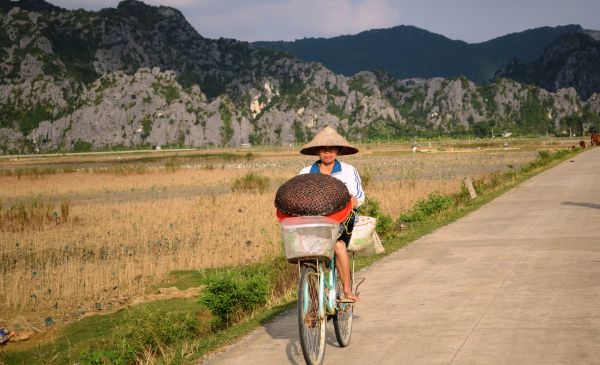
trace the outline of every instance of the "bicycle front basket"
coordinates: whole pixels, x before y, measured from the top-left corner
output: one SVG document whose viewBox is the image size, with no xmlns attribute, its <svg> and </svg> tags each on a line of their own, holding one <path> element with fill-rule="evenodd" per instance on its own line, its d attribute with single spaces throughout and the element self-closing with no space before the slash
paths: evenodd
<svg viewBox="0 0 600 365">
<path fill-rule="evenodd" d="M 329 260 L 333 255 L 334 251 L 333 247 L 339 236 L 339 224 L 330 218 L 318 216 L 303 216 L 284 219 L 281 223 L 281 229 L 285 252 L 288 262 L 295 263 L 302 259 L 310 259 Z"/>
</svg>

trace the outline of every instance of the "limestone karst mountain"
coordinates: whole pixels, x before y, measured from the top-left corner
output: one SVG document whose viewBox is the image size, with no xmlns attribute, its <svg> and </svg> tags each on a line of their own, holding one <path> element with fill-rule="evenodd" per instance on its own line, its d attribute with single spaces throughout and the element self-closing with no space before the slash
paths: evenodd
<svg viewBox="0 0 600 365">
<path fill-rule="evenodd" d="M 362 72 L 349 76 L 337 74 L 320 64 L 303 61 L 282 52 L 256 48 L 247 43 L 229 39 L 207 39 L 198 34 L 178 10 L 168 7 L 147 5 L 137 0 L 124 0 L 116 7 L 94 12 L 62 9 L 40 0 L 0 1 L 0 153 L 102 149 L 141 146 L 235 146 L 243 143 L 262 144 L 284 144 L 304 142 L 325 125 L 333 125 L 348 138 L 382 138 L 449 133 L 485 134 L 491 126 L 529 133 L 553 133 L 564 127 L 564 120 L 585 127 L 592 123 L 585 118 L 588 106 L 570 89 L 549 93 L 538 88 L 501 79 L 490 85 L 477 85 L 465 78 L 398 80 L 384 73 Z"/>
</svg>

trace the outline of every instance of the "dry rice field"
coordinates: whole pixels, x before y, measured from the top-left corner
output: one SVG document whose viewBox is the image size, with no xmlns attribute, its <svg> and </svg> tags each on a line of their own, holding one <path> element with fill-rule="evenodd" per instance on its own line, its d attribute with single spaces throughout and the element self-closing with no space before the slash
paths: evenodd
<svg viewBox="0 0 600 365">
<path fill-rule="evenodd" d="M 104 311 L 121 306 L 167 280 L 171 271 L 247 264 L 278 255 L 281 251 L 278 224 L 274 216 L 273 198 L 277 187 L 314 161 L 312 157 L 299 155 L 296 149 L 252 149 L 224 151 L 203 150 L 75 155 L 0 157 L 0 319 L 2 323 L 21 314 L 38 325 L 49 315 L 57 321 L 73 319 L 85 313 Z M 424 145 L 418 153 L 411 153 L 409 144 L 361 146 L 361 154 L 339 158 L 356 166 L 363 177 L 366 194 L 379 202 L 385 212 L 395 217 L 432 192 L 448 193 L 458 190 L 465 176 L 477 177 L 522 166 L 537 156 L 536 149 L 552 149 L 570 141 L 534 140 L 511 144 L 511 148 L 502 148 L 502 140 L 477 147 L 465 143 Z M 270 189 L 266 192 L 231 192 L 233 182 L 251 172 L 270 178 Z M 36 206 L 47 212 L 50 218 L 33 224 L 17 224 L 22 217 L 15 213 L 19 205 L 26 210 Z"/>
</svg>

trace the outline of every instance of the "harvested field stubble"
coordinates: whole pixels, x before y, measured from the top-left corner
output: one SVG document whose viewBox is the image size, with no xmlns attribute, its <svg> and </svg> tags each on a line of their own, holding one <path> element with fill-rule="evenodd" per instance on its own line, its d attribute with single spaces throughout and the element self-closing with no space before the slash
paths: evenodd
<svg viewBox="0 0 600 365">
<path fill-rule="evenodd" d="M 128 173 L 117 173 L 87 169 L 61 173 L 21 175 L 0 174 L 0 201 L 4 212 L 21 203 L 37 199 L 68 203 L 68 219 L 60 224 L 45 225 L 40 228 L 15 230 L 1 229 L 0 250 L 0 311 L 2 319 L 19 314 L 43 316 L 104 310 L 121 305 L 167 279 L 170 271 L 238 265 L 262 260 L 281 254 L 279 227 L 274 216 L 273 198 L 277 187 L 314 161 L 313 157 L 300 156 L 290 150 L 255 153 L 249 158 L 172 163 L 168 166 L 130 169 Z M 365 153 L 341 158 L 369 176 L 366 194 L 380 202 L 384 212 L 395 218 L 433 191 L 448 193 L 459 190 L 464 176 L 476 178 L 497 171 L 507 171 L 525 164 L 537 156 L 536 150 L 492 151 L 472 151 L 468 153 L 408 153 L 403 150 L 368 148 L 362 149 Z M 231 192 L 232 184 L 253 172 L 269 179 L 270 187 L 267 192 Z M 0 161 L 0 169 L 17 170 L 20 162 Z M 37 161 L 38 168 L 44 168 L 43 161 Z"/>
</svg>

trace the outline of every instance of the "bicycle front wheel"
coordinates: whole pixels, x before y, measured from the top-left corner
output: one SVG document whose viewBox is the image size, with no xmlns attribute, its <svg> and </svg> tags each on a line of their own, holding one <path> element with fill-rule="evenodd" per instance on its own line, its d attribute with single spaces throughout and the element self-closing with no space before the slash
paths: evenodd
<svg viewBox="0 0 600 365">
<path fill-rule="evenodd" d="M 314 267 L 310 266 L 304 266 L 301 272 L 298 291 L 298 317 L 300 341 L 303 354 L 305 360 L 308 365 L 319 365 L 323 362 L 325 350 L 326 328 L 326 320 L 325 315 L 319 315 L 319 277 Z"/>
<path fill-rule="evenodd" d="M 341 303 L 338 301 L 336 313 L 333 317 L 333 321 L 336 338 L 340 347 L 344 347 L 349 346 L 352 332 L 353 314 L 353 303 Z M 336 285 L 336 292 L 340 295 L 343 291 L 343 287 L 340 278 L 337 276 Z"/>
</svg>

